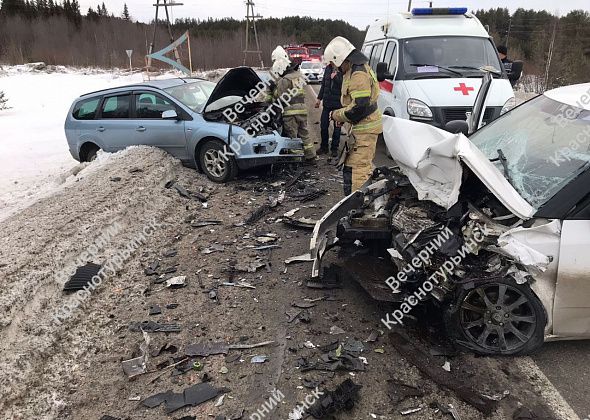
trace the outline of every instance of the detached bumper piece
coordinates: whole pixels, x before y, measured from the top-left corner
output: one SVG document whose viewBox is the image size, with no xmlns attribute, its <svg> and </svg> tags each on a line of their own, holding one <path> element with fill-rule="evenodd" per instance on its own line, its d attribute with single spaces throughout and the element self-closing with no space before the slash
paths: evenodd
<svg viewBox="0 0 590 420">
<path fill-rule="evenodd" d="M 78 267 L 76 271 L 65 284 L 62 291 L 72 292 L 84 289 L 87 285 L 91 283 L 91 279 L 96 275 L 97 275 L 102 266 L 93 263 L 89 263 L 84 266 Z"/>
</svg>

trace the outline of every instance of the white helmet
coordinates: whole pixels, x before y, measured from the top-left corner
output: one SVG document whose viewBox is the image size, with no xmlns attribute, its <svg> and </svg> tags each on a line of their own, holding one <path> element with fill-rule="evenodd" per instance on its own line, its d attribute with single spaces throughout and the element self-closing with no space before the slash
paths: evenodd
<svg viewBox="0 0 590 420">
<path fill-rule="evenodd" d="M 290 64 L 290 61 L 286 59 L 282 58 L 279 58 L 275 60 L 271 69 L 271 74 L 274 78 L 278 78 L 282 76 L 286 71 Z"/>
<path fill-rule="evenodd" d="M 344 37 L 338 36 L 333 39 L 326 47 L 324 51 L 324 60 L 326 63 L 333 62 L 339 68 L 345 60 L 355 49 L 354 45 Z"/>
<path fill-rule="evenodd" d="M 283 59 L 289 61 L 290 61 L 288 54 L 284 48 L 280 46 L 277 46 L 271 55 L 271 58 L 273 62 L 279 59 Z"/>
</svg>

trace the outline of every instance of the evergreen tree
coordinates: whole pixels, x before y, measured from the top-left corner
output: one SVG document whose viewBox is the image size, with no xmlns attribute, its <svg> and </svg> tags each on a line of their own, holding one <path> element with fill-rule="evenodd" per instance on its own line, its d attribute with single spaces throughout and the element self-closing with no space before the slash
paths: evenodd
<svg viewBox="0 0 590 420">
<path fill-rule="evenodd" d="M 127 21 L 130 21 L 131 19 L 129 12 L 128 7 L 126 3 L 124 3 L 124 7 L 122 15 L 123 19 Z"/>
<path fill-rule="evenodd" d="M 3 91 L 0 91 L 0 110 L 3 110 L 10 109 L 10 108 L 7 104 L 8 99 L 6 97 Z"/>
</svg>

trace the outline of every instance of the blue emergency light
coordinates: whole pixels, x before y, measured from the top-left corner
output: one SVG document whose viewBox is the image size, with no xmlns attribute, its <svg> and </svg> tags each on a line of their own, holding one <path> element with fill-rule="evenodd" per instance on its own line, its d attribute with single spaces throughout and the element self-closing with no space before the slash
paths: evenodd
<svg viewBox="0 0 590 420">
<path fill-rule="evenodd" d="M 416 16 L 425 15 L 462 15 L 466 14 L 468 10 L 467 7 L 452 7 L 448 8 L 412 8 L 412 15 Z"/>
</svg>

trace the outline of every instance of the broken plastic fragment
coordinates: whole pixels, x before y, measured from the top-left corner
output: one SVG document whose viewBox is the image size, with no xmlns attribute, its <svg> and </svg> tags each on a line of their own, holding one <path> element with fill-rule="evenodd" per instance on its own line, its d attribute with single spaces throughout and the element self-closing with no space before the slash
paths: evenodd
<svg viewBox="0 0 590 420">
<path fill-rule="evenodd" d="M 266 362 L 268 360 L 268 356 L 264 355 L 259 355 L 251 358 L 251 363 L 257 364 Z"/>
<path fill-rule="evenodd" d="M 101 266 L 93 263 L 88 263 L 85 265 L 77 268 L 74 274 L 70 278 L 63 286 L 63 291 L 74 291 L 83 290 L 91 281 L 93 277 L 97 275 L 101 268 Z"/>
<path fill-rule="evenodd" d="M 313 261 L 313 258 L 312 258 L 310 253 L 309 253 L 298 256 L 291 257 L 285 260 L 285 264 L 289 264 L 297 262 L 309 262 Z"/>
</svg>

